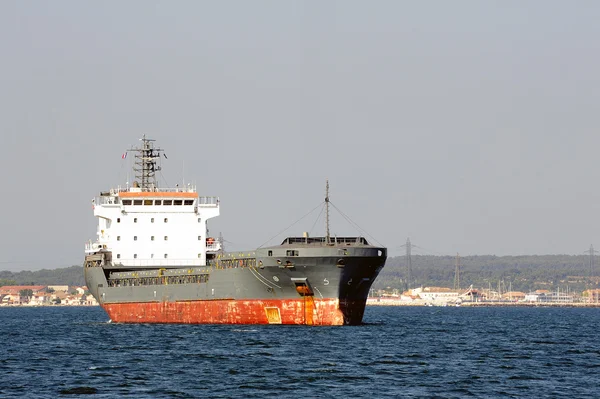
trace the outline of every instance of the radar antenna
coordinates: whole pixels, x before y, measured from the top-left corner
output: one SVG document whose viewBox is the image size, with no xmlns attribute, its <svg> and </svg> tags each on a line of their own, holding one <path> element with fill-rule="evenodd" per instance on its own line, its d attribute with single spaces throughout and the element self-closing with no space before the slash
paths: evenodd
<svg viewBox="0 0 600 399">
<path fill-rule="evenodd" d="M 139 187 L 143 192 L 152 191 L 156 191 L 158 187 L 156 177 L 156 172 L 161 171 L 161 166 L 157 164 L 163 150 L 159 148 L 155 148 L 153 143 L 155 140 L 146 138 L 145 134 L 140 140 L 142 144 L 141 148 L 137 147 L 133 147 L 129 150 L 135 153 L 134 171 L 136 180 L 139 182 Z"/>
</svg>

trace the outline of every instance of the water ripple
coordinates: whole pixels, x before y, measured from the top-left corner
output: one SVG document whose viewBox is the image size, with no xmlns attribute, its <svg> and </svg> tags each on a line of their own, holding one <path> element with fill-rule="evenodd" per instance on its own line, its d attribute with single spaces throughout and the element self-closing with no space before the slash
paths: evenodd
<svg viewBox="0 0 600 399">
<path fill-rule="evenodd" d="M 596 343 L 595 326 L 600 324 L 600 313 L 596 309 L 484 308 L 445 308 L 432 311 L 427 308 L 369 307 L 365 314 L 365 325 L 354 327 L 254 326 L 117 324 L 106 323 L 107 317 L 100 308 L 0 308 L 0 329 L 5 345 L 0 354 L 0 398 L 34 397 L 39 398 L 70 397 L 110 398 L 126 396 L 156 398 L 189 398 L 206 397 L 223 398 L 372 397 L 481 398 L 539 397 L 595 397 L 600 379 L 592 370 L 600 367 L 600 351 Z"/>
</svg>

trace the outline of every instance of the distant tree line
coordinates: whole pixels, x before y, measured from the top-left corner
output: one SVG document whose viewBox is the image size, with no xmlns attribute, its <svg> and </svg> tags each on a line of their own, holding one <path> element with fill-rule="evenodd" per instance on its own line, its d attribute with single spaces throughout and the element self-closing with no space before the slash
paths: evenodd
<svg viewBox="0 0 600 399">
<path fill-rule="evenodd" d="M 558 288 L 564 289 L 568 286 L 572 291 L 581 291 L 592 288 L 599 288 L 600 265 L 594 264 L 590 267 L 590 257 L 585 255 L 544 255 L 502 256 L 485 255 L 460 257 L 460 287 L 489 288 L 505 292 L 509 290 L 526 292 L 541 289 L 554 290 Z M 411 259 L 412 279 L 411 288 L 422 286 L 437 286 L 453 288 L 454 284 L 456 264 L 456 256 L 413 255 Z M 404 256 L 390 257 L 373 286 L 376 290 L 388 288 L 404 290 L 409 286 L 407 279 L 407 261 Z M 598 258 L 595 263 L 600 263 Z"/>
<path fill-rule="evenodd" d="M 37 271 L 22 271 L 18 272 L 0 271 L 0 286 L 11 285 L 60 285 L 81 286 L 85 286 L 83 266 L 71 266 L 71 267 L 56 269 L 44 269 Z"/>
</svg>

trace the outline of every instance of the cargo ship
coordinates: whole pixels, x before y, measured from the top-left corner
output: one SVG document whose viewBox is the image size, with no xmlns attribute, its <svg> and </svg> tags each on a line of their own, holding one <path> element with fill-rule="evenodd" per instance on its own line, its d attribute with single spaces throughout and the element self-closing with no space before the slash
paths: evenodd
<svg viewBox="0 0 600 399">
<path fill-rule="evenodd" d="M 84 274 L 88 289 L 106 312 L 112 322 L 125 323 L 268 324 L 325 325 L 356 325 L 361 323 L 370 287 L 385 263 L 387 256 L 386 247 L 371 245 L 364 236 L 338 237 L 329 235 L 329 191 L 327 187 L 325 201 L 327 226 L 325 236 L 311 237 L 306 233 L 284 239 L 280 245 L 263 247 L 250 251 L 225 252 L 222 237 L 208 237 L 208 220 L 220 215 L 220 198 L 213 196 L 200 196 L 193 185 L 160 189 L 157 177 L 165 152 L 144 136 L 139 147 L 132 147 L 123 157 L 131 153 L 134 158 L 133 167 L 136 178 L 132 185 L 119 186 L 104 192 L 92 200 L 94 216 L 98 218 L 97 237 L 85 244 Z"/>
</svg>

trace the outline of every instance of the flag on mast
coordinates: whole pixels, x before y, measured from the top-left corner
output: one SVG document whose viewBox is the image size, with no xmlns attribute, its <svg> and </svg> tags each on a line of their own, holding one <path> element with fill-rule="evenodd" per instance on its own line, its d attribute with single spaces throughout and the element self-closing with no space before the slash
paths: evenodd
<svg viewBox="0 0 600 399">
<path fill-rule="evenodd" d="M 122 159 L 126 159 L 128 153 L 126 152 L 122 154 Z"/>
</svg>

